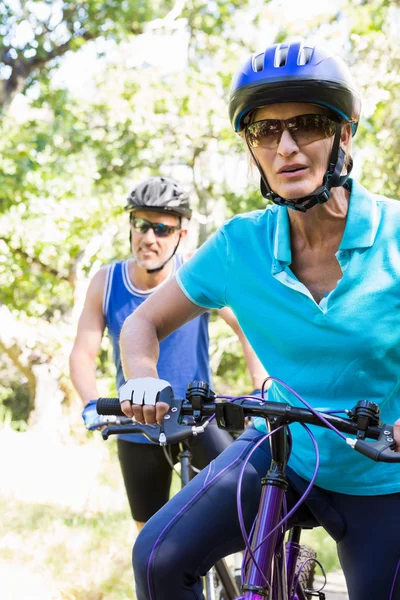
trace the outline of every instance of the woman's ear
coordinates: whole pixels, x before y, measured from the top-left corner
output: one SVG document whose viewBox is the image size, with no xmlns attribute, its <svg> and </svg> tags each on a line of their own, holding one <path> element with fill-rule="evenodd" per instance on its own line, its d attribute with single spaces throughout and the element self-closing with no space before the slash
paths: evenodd
<svg viewBox="0 0 400 600">
<path fill-rule="evenodd" d="M 341 135 L 341 144 L 342 148 L 346 151 L 350 146 L 352 137 L 352 126 L 350 123 L 346 123 L 342 126 Z"/>
<path fill-rule="evenodd" d="M 341 139 L 341 145 L 340 143 L 342 149 L 345 153 L 345 159 L 341 175 L 349 174 L 349 167 L 351 171 L 350 165 L 352 164 L 351 152 L 352 150 L 352 127 L 350 123 L 346 123 L 342 126 Z"/>
</svg>

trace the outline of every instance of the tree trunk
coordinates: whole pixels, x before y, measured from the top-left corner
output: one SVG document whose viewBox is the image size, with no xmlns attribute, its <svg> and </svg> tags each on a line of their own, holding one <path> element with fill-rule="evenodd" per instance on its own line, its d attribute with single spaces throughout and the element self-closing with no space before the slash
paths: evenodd
<svg viewBox="0 0 400 600">
<path fill-rule="evenodd" d="M 11 360 L 22 376 L 28 382 L 30 398 L 30 411 L 29 424 L 36 428 L 41 427 L 49 429 L 56 428 L 61 416 L 61 403 L 64 397 L 64 393 L 61 389 L 60 382 L 64 360 L 60 361 L 59 367 L 52 364 L 52 357 L 44 353 L 42 348 L 47 346 L 42 339 L 38 343 L 37 338 L 38 330 L 42 335 L 48 323 L 34 327 L 15 318 L 13 314 L 5 305 L 0 305 L 0 346 Z M 46 336 L 49 340 L 49 352 L 56 354 L 61 352 L 66 354 L 65 349 L 54 349 L 54 340 L 49 339 L 56 333 L 50 326 Z"/>
</svg>

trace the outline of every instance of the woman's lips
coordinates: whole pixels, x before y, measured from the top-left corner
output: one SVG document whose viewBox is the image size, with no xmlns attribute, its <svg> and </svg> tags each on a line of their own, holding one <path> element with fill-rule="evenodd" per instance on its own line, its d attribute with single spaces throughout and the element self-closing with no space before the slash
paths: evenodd
<svg viewBox="0 0 400 600">
<path fill-rule="evenodd" d="M 308 168 L 306 167 L 299 167 L 298 168 L 291 170 L 285 171 L 281 171 L 277 174 L 281 177 L 288 178 L 295 178 L 303 175 Z"/>
</svg>

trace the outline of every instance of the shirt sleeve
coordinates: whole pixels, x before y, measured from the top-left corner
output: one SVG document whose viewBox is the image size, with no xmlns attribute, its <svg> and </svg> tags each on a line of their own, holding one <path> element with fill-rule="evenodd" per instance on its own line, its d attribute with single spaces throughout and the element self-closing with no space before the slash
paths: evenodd
<svg viewBox="0 0 400 600">
<path fill-rule="evenodd" d="M 190 301 L 204 308 L 215 308 L 219 309 L 226 306 L 226 286 L 228 271 L 228 250 L 226 237 L 222 229 L 220 229 L 202 245 L 200 249 L 186 262 L 180 267 L 176 274 L 176 280 L 181 289 Z"/>
</svg>

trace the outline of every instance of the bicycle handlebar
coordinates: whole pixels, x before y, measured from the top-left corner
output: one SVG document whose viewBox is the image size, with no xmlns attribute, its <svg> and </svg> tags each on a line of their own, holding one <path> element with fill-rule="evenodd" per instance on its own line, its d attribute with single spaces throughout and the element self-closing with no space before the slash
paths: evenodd
<svg viewBox="0 0 400 600">
<path fill-rule="evenodd" d="M 216 414 L 218 426 L 230 430 L 244 430 L 240 425 L 244 421 L 244 417 L 262 417 L 271 420 L 279 421 L 283 425 L 296 422 L 328 428 L 327 424 L 323 422 L 313 413 L 308 409 L 294 407 L 288 404 L 266 401 L 261 399 L 257 401 L 251 401 L 238 398 L 230 402 L 226 401 L 206 402 L 200 408 L 201 418 L 207 418 Z M 126 426 L 108 427 L 102 431 L 103 438 L 107 439 L 110 434 L 125 433 L 142 433 L 151 441 L 162 445 L 179 442 L 203 431 L 208 422 L 200 426 L 181 424 L 182 417 L 190 415 L 199 410 L 198 406 L 194 407 L 191 402 L 180 399 L 174 399 L 167 414 L 164 418 L 162 425 L 150 425 L 135 423 Z M 363 439 L 346 438 L 346 442 L 355 450 L 373 460 L 383 462 L 400 462 L 400 452 L 394 452 L 395 444 L 393 433 L 393 425 L 384 424 L 365 427 L 365 436 L 377 441 L 367 441 Z M 356 435 L 359 431 L 359 424 L 353 420 L 325 413 L 320 413 L 327 422 L 343 433 Z M 97 402 L 97 413 L 105 415 L 123 415 L 118 398 L 99 398 Z"/>
<path fill-rule="evenodd" d="M 203 425 L 189 425 L 178 423 L 181 416 L 181 405 L 184 401 L 175 399 L 171 403 L 170 408 L 161 425 L 156 425 L 142 424 L 138 422 L 133 422 L 128 425 L 108 426 L 102 432 L 103 439 L 108 439 L 109 435 L 125 433 L 141 433 L 148 439 L 153 442 L 162 445 L 177 443 L 203 432 L 208 423 L 207 422 Z M 121 409 L 119 399 L 115 398 L 99 398 L 96 407 L 98 414 L 103 415 L 108 415 L 125 416 Z"/>
</svg>

